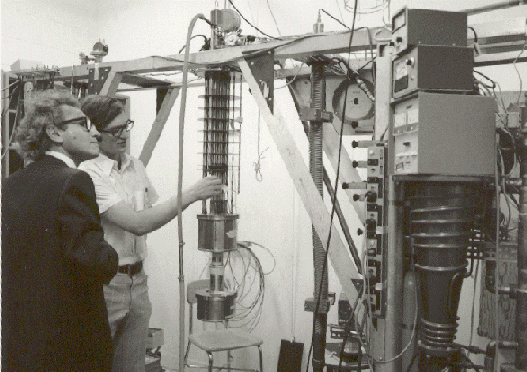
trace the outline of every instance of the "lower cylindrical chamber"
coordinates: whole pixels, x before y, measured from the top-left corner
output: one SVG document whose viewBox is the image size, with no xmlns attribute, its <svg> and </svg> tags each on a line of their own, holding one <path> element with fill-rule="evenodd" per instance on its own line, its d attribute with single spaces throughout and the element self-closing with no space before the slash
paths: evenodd
<svg viewBox="0 0 527 372">
<path fill-rule="evenodd" d="M 448 356 L 458 351 L 454 344 L 457 328 L 457 313 L 463 279 L 466 273 L 467 261 L 467 250 L 473 233 L 478 195 L 478 183 L 442 182 L 414 182 L 408 185 L 407 201 L 410 208 L 410 238 L 415 271 L 418 276 L 420 310 L 419 333 L 419 346 L 427 355 Z"/>
<path fill-rule="evenodd" d="M 237 295 L 236 292 L 216 292 L 206 289 L 204 290 L 200 290 L 196 292 L 197 304 L 197 319 L 204 321 L 216 321 L 220 322 L 229 319 L 234 315 L 235 309 L 235 300 Z"/>
<path fill-rule="evenodd" d="M 237 249 L 237 243 L 236 239 L 237 229 L 237 221 L 240 215 L 234 214 L 225 214 L 223 215 L 198 215 L 198 249 L 204 251 L 215 253 L 221 253 Z"/>
</svg>

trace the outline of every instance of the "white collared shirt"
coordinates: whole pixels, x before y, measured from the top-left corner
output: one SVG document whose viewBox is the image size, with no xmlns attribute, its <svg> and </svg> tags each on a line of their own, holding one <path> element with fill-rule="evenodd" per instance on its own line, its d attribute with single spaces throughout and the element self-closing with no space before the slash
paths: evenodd
<svg viewBox="0 0 527 372">
<path fill-rule="evenodd" d="M 126 155 L 120 169 L 118 169 L 118 162 L 109 158 L 105 154 L 100 154 L 97 158 L 83 162 L 79 165 L 79 169 L 86 171 L 91 177 L 95 186 L 97 203 L 101 214 L 117 203 L 124 201 L 137 210 L 151 207 L 159 198 L 147 175 L 145 167 L 140 160 Z M 101 217 L 101 222 L 105 235 L 105 239 L 117 252 L 119 256 L 119 265 L 125 265 L 134 263 L 147 257 L 145 236 L 137 236 L 124 230 Z"/>
<path fill-rule="evenodd" d="M 71 168 L 77 169 L 77 167 L 73 160 L 71 158 L 64 154 L 60 152 L 56 151 L 46 151 L 45 154 L 48 155 L 52 156 L 58 159 L 63 161 Z"/>
</svg>

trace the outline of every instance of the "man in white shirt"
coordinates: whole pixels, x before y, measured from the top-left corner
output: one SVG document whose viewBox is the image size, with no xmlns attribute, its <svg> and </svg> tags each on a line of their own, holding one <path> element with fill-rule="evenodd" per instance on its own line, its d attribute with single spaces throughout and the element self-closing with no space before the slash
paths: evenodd
<svg viewBox="0 0 527 372">
<path fill-rule="evenodd" d="M 176 217 L 178 211 L 177 204 L 177 195 L 158 205 L 152 205 L 157 201 L 158 196 L 148 177 L 144 166 L 141 161 L 126 154 L 126 142 L 133 124 L 119 99 L 103 96 L 88 96 L 82 102 L 82 109 L 99 131 L 101 136 L 99 157 L 81 164 L 80 168 L 89 173 L 94 183 L 105 237 L 119 254 L 119 267 L 118 274 L 104 289 L 114 344 L 114 353 L 113 372 L 142 372 L 145 368 L 145 352 L 149 318 L 151 314 L 151 304 L 148 297 L 146 276 L 142 267 L 146 254 L 146 249 L 144 235 L 161 227 Z M 215 177 L 205 177 L 182 193 L 183 209 L 196 201 L 206 199 L 221 193 L 221 180 Z"/>
</svg>

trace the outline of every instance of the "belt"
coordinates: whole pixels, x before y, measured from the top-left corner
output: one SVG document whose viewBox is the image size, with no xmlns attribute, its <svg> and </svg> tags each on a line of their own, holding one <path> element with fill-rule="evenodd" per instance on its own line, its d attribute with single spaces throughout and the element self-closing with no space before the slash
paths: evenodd
<svg viewBox="0 0 527 372">
<path fill-rule="evenodd" d="M 118 271 L 119 273 L 128 274 L 129 276 L 133 276 L 136 274 L 141 272 L 143 266 L 143 262 L 141 261 L 135 262 L 137 263 L 126 265 L 120 266 L 118 267 Z"/>
</svg>

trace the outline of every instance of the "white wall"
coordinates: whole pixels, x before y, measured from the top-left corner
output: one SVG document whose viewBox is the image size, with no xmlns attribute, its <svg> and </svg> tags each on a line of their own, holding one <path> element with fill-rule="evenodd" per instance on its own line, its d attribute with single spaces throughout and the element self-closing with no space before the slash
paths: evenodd
<svg viewBox="0 0 527 372">
<path fill-rule="evenodd" d="M 29 1 L 3 0 L 1 4 L 1 52 L 2 70 L 9 71 L 10 65 L 19 59 L 37 61 L 49 66 L 55 65 L 60 67 L 80 64 L 79 53 L 83 52 L 87 54 L 91 51 L 93 44 L 98 41 L 93 35 L 93 30 L 97 28 L 98 10 L 93 1 L 83 1 L 69 0 L 51 1 L 47 0 Z"/>
<path fill-rule="evenodd" d="M 237 201 L 239 220 L 239 240 L 251 240 L 266 246 L 276 259 L 276 268 L 266 279 L 265 301 L 261 320 L 254 332 L 264 338 L 265 371 L 275 371 L 281 339 L 295 337 L 296 341 L 304 343 L 304 370 L 311 339 L 312 314 L 303 311 L 303 300 L 313 296 L 313 271 L 310 221 L 262 119 L 260 123 L 260 150 L 270 147 L 262 161 L 263 181 L 257 182 L 253 164 L 258 158 L 258 110 L 246 89 L 243 104 L 241 176 L 241 191 Z M 78 64 L 78 52 L 89 53 L 93 44 L 101 37 L 109 44 L 109 54 L 104 61 L 127 60 L 146 56 L 176 54 L 185 42 L 188 24 L 197 12 L 208 16 L 215 2 L 211 0 L 181 1 L 168 0 L 152 1 L 144 0 L 128 1 L 124 0 L 83 2 L 79 0 L 63 0 L 59 2 L 2 0 L 2 66 L 4 70 L 17 59 L 28 59 L 61 66 Z M 165 330 L 162 362 L 165 367 L 176 368 L 178 363 L 178 246 L 177 225 L 174 221 L 148 237 L 150 252 L 146 263 L 153 311 L 151 325 Z M 315 0 L 307 7 L 305 1 L 295 0 L 281 1 L 269 0 L 281 35 L 296 35 L 311 32 L 320 7 L 351 25 L 352 13 L 343 9 L 344 1 Z M 177 126 L 180 100 L 178 98 L 147 170 L 163 201 L 176 193 L 178 162 Z M 200 178 L 198 119 L 202 114 L 197 108 L 201 103 L 197 96 L 202 93 L 202 88 L 191 88 L 189 92 L 185 125 L 184 188 Z M 196 204 L 185 210 L 184 217 L 185 264 L 185 283 L 198 278 L 207 264 L 208 254 L 197 250 L 197 216 L 201 206 Z M 131 141 L 131 154 L 138 156 L 155 116 L 155 92 L 135 92 L 127 93 L 131 98 L 131 117 L 136 122 Z M 271 35 L 279 35 L 265 0 L 252 0 L 248 2 L 233 1 L 250 21 Z M 307 142 L 287 89 L 278 89 L 276 93 L 276 106 L 286 119 L 306 160 Z M 517 74 L 511 65 L 481 70 L 500 82 L 504 90 L 519 90 Z M 447 3 L 456 6 L 455 10 L 471 8 L 494 1 L 465 0 L 452 2 L 411 1 L 410 6 L 443 8 Z M 466 344 L 470 333 L 470 302 L 465 300 L 460 308 L 461 324 L 458 339 Z M 359 16 L 358 25 L 379 26 L 383 25 L 380 13 Z M 516 10 L 511 12 L 499 12 L 470 18 L 475 23 L 490 17 L 506 17 L 519 15 Z M 344 29 L 336 21 L 322 15 L 326 31 Z M 264 250 L 256 250 L 266 271 L 272 267 L 272 260 Z M 340 285 L 331 267 L 329 290 L 340 294 Z M 199 20 L 193 33 L 209 35 L 208 26 Z M 464 286 L 463 298 L 472 297 L 473 282 L 468 279 Z M 256 355 L 236 358 L 242 363 L 255 363 Z M 329 322 L 337 322 L 336 305 L 329 314 Z M 196 38 L 190 50 L 197 51 L 201 45 L 201 38 Z M 522 77 L 527 76 L 526 64 L 518 64 Z M 253 30 L 244 23 L 243 34 L 254 34 Z M 392 12 L 406 1 L 393 1 Z M 364 8 L 374 6 L 376 1 L 361 2 Z M 346 201 L 341 198 L 345 211 L 350 211 Z M 486 340 L 476 340 L 484 347 Z M 351 224 L 352 234 L 357 229 Z"/>
</svg>

